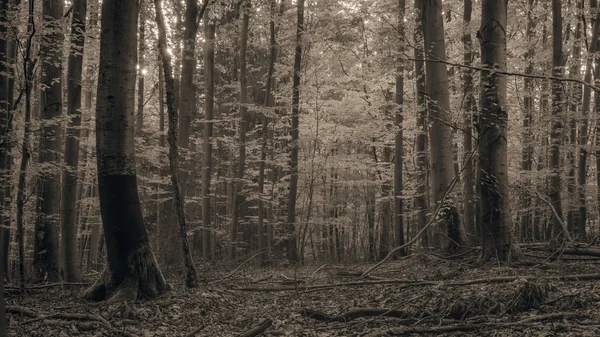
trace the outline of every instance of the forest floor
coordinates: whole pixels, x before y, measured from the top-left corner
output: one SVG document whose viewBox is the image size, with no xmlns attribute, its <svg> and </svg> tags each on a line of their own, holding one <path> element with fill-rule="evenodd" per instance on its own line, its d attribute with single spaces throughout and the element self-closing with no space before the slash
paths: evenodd
<svg viewBox="0 0 600 337">
<path fill-rule="evenodd" d="M 546 251 L 526 251 L 521 260 L 508 267 L 477 264 L 477 252 L 451 258 L 419 250 L 408 257 L 386 263 L 366 277 L 360 279 L 360 274 L 372 265 L 328 265 L 280 268 L 259 268 L 248 263 L 236 269 L 216 271 L 217 266 L 205 266 L 205 279 L 199 288 L 190 290 L 184 288 L 180 279 L 167 270 L 166 275 L 175 288 L 158 299 L 119 304 L 93 303 L 80 298 L 81 289 L 66 289 L 61 285 L 31 286 L 25 295 L 12 294 L 8 286 L 9 336 L 259 336 L 430 336 L 600 336 L 600 257 L 554 255 Z"/>
</svg>

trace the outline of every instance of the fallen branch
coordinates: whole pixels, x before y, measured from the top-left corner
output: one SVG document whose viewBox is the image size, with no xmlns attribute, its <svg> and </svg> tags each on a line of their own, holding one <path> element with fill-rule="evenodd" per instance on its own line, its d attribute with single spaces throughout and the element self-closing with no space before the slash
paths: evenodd
<svg viewBox="0 0 600 337">
<path fill-rule="evenodd" d="M 246 260 L 242 263 L 230 273 L 223 277 L 212 281 L 207 283 L 212 284 L 221 281 L 222 281 L 231 277 L 243 266 L 249 262 L 256 257 L 265 253 L 268 250 L 264 250 L 260 252 L 255 254 Z"/>
<path fill-rule="evenodd" d="M 192 331 L 185 336 L 187 337 L 194 337 L 206 327 L 204 325 L 200 325 L 202 326 L 196 328 Z"/>
<path fill-rule="evenodd" d="M 99 322 L 106 326 L 107 328 L 111 328 L 111 324 L 105 319 L 99 315 L 76 313 L 40 313 L 28 308 L 17 306 L 7 306 L 7 313 L 19 314 L 33 318 L 33 320 L 26 321 L 25 323 L 30 323 L 34 321 L 44 320 L 52 318 L 54 319 L 71 320 L 83 320 Z"/>
<path fill-rule="evenodd" d="M 581 274 L 543 277 L 529 276 L 504 276 L 500 277 L 465 280 L 453 281 L 455 282 L 416 280 L 392 279 L 386 280 L 366 281 L 339 283 L 328 285 L 318 285 L 298 287 L 280 287 L 268 288 L 262 287 L 236 288 L 236 290 L 244 291 L 263 292 L 294 291 L 325 290 L 338 287 L 351 286 L 364 286 L 394 284 L 405 284 L 400 288 L 405 288 L 430 285 L 435 286 L 462 286 L 478 284 L 487 284 L 510 283 L 521 279 L 528 280 L 544 280 L 567 281 L 579 281 L 600 280 L 600 273 L 594 274 Z"/>
<path fill-rule="evenodd" d="M 413 327 L 397 329 L 392 329 L 384 331 L 379 331 L 378 334 L 384 333 L 385 334 L 394 336 L 411 334 L 436 333 L 463 332 L 477 330 L 485 328 L 500 328 L 509 327 L 517 325 L 527 325 L 531 326 L 531 323 L 552 320 L 557 320 L 589 317 L 584 314 L 576 312 L 571 313 L 555 313 L 544 315 L 535 316 L 512 322 L 486 322 L 474 324 L 470 323 L 432 327 Z"/>
<path fill-rule="evenodd" d="M 409 317 L 407 313 L 401 310 L 381 308 L 361 308 L 346 312 L 346 313 L 336 316 L 329 315 L 312 309 L 301 309 L 300 314 L 305 317 L 329 323 L 330 322 L 348 322 L 361 317 L 384 317 L 405 318 Z M 413 324 L 408 321 L 416 322 L 415 319 L 408 319 L 406 324 Z"/>
<path fill-rule="evenodd" d="M 240 335 L 237 336 L 239 337 L 252 337 L 260 335 L 262 333 L 272 325 L 272 321 L 269 317 L 260 323 L 255 327 L 248 331 Z"/>
<path fill-rule="evenodd" d="M 26 289 L 27 290 L 43 289 L 47 288 L 63 286 L 69 287 L 72 286 L 87 286 L 90 284 L 86 282 L 70 282 L 72 283 L 64 282 L 60 282 L 58 283 L 53 283 L 27 286 Z M 9 285 L 4 288 L 7 289 L 19 289 L 19 287 L 15 286 L 11 286 Z"/>
</svg>

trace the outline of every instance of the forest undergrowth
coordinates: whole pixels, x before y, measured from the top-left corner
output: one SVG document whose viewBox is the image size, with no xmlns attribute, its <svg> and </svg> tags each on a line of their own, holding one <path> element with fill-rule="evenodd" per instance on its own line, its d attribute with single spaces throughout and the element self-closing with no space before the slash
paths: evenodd
<svg viewBox="0 0 600 337">
<path fill-rule="evenodd" d="M 18 293 L 16 288 L 6 286 L 10 336 L 291 336 L 430 336 L 600 336 L 600 257 L 564 255 L 559 252 L 534 248 L 522 250 L 520 259 L 509 267 L 477 263 L 478 253 L 475 249 L 453 257 L 446 257 L 424 250 L 412 252 L 410 256 L 389 262 L 366 276 L 361 274 L 372 265 L 365 264 L 345 265 L 329 264 L 281 268 L 258 268 L 253 260 L 238 266 L 197 265 L 204 277 L 199 288 L 188 290 L 183 285 L 183 276 L 171 268 L 165 268 L 165 275 L 174 288 L 156 300 L 112 304 L 87 302 L 80 297 L 85 285 L 46 284 L 27 287 L 26 295 Z M 90 274 L 86 276 L 90 282 L 98 275 Z"/>
</svg>

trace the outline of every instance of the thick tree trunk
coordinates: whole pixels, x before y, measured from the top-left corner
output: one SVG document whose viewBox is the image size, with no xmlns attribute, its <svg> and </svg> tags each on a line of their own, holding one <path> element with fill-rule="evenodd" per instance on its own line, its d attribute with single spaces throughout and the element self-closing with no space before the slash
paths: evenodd
<svg viewBox="0 0 600 337">
<path fill-rule="evenodd" d="M 588 85 L 583 88 L 583 100 L 581 112 L 581 118 L 582 122 L 579 128 L 578 147 L 579 147 L 578 170 L 578 218 L 578 233 L 582 236 L 586 236 L 587 214 L 586 188 L 587 182 L 587 156 L 588 130 L 589 124 L 588 120 L 591 98 L 591 89 Z M 598 49 L 598 36 L 600 29 L 600 13 L 597 13 L 593 24 L 591 40 L 586 62 L 586 69 L 584 77 L 584 81 L 589 84 L 592 80 L 592 72 L 593 68 L 592 63 L 595 51 Z M 596 66 L 596 72 L 599 72 L 596 78 L 600 75 L 600 68 Z"/>
<path fill-rule="evenodd" d="M 403 133 L 404 75 L 404 63 L 402 57 L 398 57 L 396 71 L 395 112 L 395 124 L 396 128 L 395 141 L 395 155 L 394 178 L 394 217 L 396 244 L 400 246 L 404 245 L 403 202 L 402 196 L 403 190 L 403 178 L 402 180 L 404 154 Z M 398 0 L 398 32 L 400 36 L 399 41 L 403 41 L 405 12 L 405 0 Z M 401 42 L 398 52 L 401 56 L 404 52 L 404 47 Z M 405 253 L 401 250 L 400 255 Z"/>
<path fill-rule="evenodd" d="M 508 104 L 506 96 L 506 77 L 495 73 L 496 70 L 506 71 L 506 40 L 507 18 L 507 3 L 503 0 L 484 0 L 482 6 L 482 18 L 480 32 L 481 56 L 482 63 L 486 70 L 482 72 L 481 103 L 482 109 L 479 126 L 479 158 L 481 171 L 486 173 L 480 179 L 483 220 L 482 225 L 483 247 L 482 256 L 484 260 L 492 259 L 504 262 L 510 260 L 512 246 L 511 231 L 511 219 L 509 203 L 509 190 L 507 140 Z"/>
<path fill-rule="evenodd" d="M 186 276 L 186 285 L 188 288 L 197 287 L 197 273 L 192 258 L 187 237 L 187 227 L 185 217 L 184 202 L 185 198 L 180 187 L 178 164 L 178 148 L 177 137 L 178 113 L 175 104 L 175 96 L 173 72 L 171 64 L 171 58 L 167 50 L 166 30 L 162 10 L 161 0 L 155 0 L 156 20 L 159 34 L 158 39 L 159 49 L 163 63 L 164 77 L 166 87 L 168 118 L 168 123 L 169 163 L 173 192 L 174 204 L 179 227 L 179 232 L 181 240 L 182 252 Z"/>
<path fill-rule="evenodd" d="M 415 71 L 417 94 L 417 107 L 418 111 L 417 122 L 418 131 L 416 135 L 416 154 L 417 158 L 416 162 L 417 180 L 418 184 L 417 189 L 417 194 L 414 201 L 414 206 L 417 213 L 417 226 L 420 231 L 427 224 L 427 215 L 429 192 L 427 181 L 428 164 L 427 159 L 427 134 L 428 130 L 427 119 L 427 110 L 425 96 L 426 92 L 424 68 L 424 56 L 422 50 L 423 46 L 422 23 L 422 0 L 415 0 L 414 7 L 417 13 L 416 17 L 414 39 L 418 47 L 414 49 L 415 65 Z M 429 237 L 427 230 L 422 237 L 422 242 L 423 246 L 429 246 Z"/>
<path fill-rule="evenodd" d="M 132 300 L 141 297 L 155 297 L 165 291 L 167 287 L 150 246 L 148 234 L 144 224 L 138 193 L 135 165 L 134 142 L 134 125 L 137 48 L 137 31 L 139 4 L 135 2 L 124 2 L 116 0 L 102 0 L 102 29 L 100 37 L 100 52 L 96 115 L 96 141 L 98 184 L 101 213 L 107 250 L 108 263 L 98 280 L 84 294 L 87 299 L 103 300 L 109 297 L 111 301 Z"/>
<path fill-rule="evenodd" d="M 474 92 L 474 87 L 473 70 L 465 68 L 463 74 L 463 85 L 464 101 L 463 110 L 465 111 L 463 122 L 464 126 L 463 139 L 464 152 L 463 157 L 463 178 L 464 216 L 465 230 L 470 237 L 476 238 L 478 233 L 475 221 L 475 208 L 476 204 L 475 197 L 475 186 L 477 183 L 475 177 L 474 163 L 475 157 L 471 153 L 477 149 L 473 149 L 473 125 L 474 119 L 477 115 L 476 108 L 477 110 Z M 471 30 L 472 0 L 464 0 L 463 27 L 463 34 L 462 39 L 464 51 L 463 54 L 463 63 L 468 66 L 472 65 L 474 57 L 472 42 Z"/>
<path fill-rule="evenodd" d="M 79 256 L 77 252 L 77 172 L 79 161 L 79 139 L 81 132 L 82 73 L 84 44 L 86 21 L 86 0 L 75 0 L 73 3 L 71 31 L 71 48 L 68 61 L 67 86 L 67 115 L 68 119 L 65 144 L 65 168 L 63 172 L 62 199 L 61 219 L 62 257 L 65 282 L 79 282 L 81 278 L 81 268 Z"/>
<path fill-rule="evenodd" d="M 562 209 L 561 190 L 561 162 L 560 147 L 562 142 L 563 114 L 562 116 L 563 100 L 563 96 L 562 83 L 556 79 L 552 84 L 552 114 L 550 169 L 551 167 L 550 184 L 550 200 L 558 216 L 562 219 L 563 215 Z M 562 53 L 562 31 L 561 0 L 552 0 L 553 27 L 552 36 L 553 43 L 552 74 L 556 77 L 562 77 L 563 56 Z M 552 217 L 551 236 L 555 237 L 561 234 L 564 230 L 556 216 Z M 568 236 L 568 233 L 562 233 L 563 235 Z"/>
<path fill-rule="evenodd" d="M 205 24 L 206 42 L 204 47 L 205 53 L 205 106 L 206 122 L 204 123 L 203 146 L 202 195 L 202 210 L 203 232 L 203 256 L 205 259 L 212 258 L 216 256 L 209 256 L 210 239 L 214 234 L 211 225 L 210 200 L 210 189 L 212 169 L 213 128 L 214 108 L 214 84 L 215 62 L 215 25 L 206 19 Z"/>
<path fill-rule="evenodd" d="M 441 213 L 443 221 L 443 227 L 447 232 L 447 250 L 453 250 L 464 243 L 465 239 L 464 230 L 461 224 L 460 217 L 455 200 L 451 195 L 451 191 L 456 180 L 453 163 L 452 133 L 450 125 L 450 107 L 449 86 L 446 65 L 438 60 L 446 60 L 443 19 L 442 14 L 442 0 L 424 0 L 423 17 L 425 48 L 428 52 L 426 66 L 426 80 L 427 90 L 430 99 L 428 103 L 431 120 L 431 126 L 429 130 L 432 167 L 432 184 L 434 200 L 438 204 L 442 204 Z"/>
<path fill-rule="evenodd" d="M 291 117 L 290 171 L 290 183 L 288 204 L 287 211 L 287 236 L 286 241 L 287 247 L 287 257 L 292 262 L 297 262 L 296 233 L 296 206 L 298 182 L 299 122 L 300 87 L 302 58 L 302 37 L 304 29 L 304 0 L 297 0 L 297 24 L 293 79 L 293 87 Z"/>
<path fill-rule="evenodd" d="M 60 203 L 60 174 L 55 165 L 59 163 L 61 148 L 61 126 L 58 120 L 62 115 L 62 76 L 63 46 L 62 22 L 64 2 L 60 0 L 43 1 L 44 29 L 45 33 L 40 48 L 41 59 L 41 80 L 40 105 L 42 117 L 44 121 L 40 137 L 39 164 L 46 168 L 39 176 L 37 185 L 38 195 L 38 216 L 35 223 L 34 260 L 35 280 L 39 282 L 46 281 L 59 281 L 59 225 Z"/>
<path fill-rule="evenodd" d="M 250 0 L 245 0 L 243 7 L 242 5 L 243 15 L 240 41 L 239 58 L 240 105 L 240 117 L 238 147 L 238 165 L 235 176 L 235 180 L 233 188 L 232 204 L 231 211 L 232 211 L 231 222 L 230 243 L 228 255 L 230 260 L 236 259 L 236 245 L 238 233 L 239 221 L 240 196 L 243 184 L 242 183 L 244 177 L 246 160 L 246 135 L 249 122 L 247 103 L 248 105 L 247 82 L 247 63 L 246 58 L 248 39 L 249 13 L 250 7 Z"/>
</svg>

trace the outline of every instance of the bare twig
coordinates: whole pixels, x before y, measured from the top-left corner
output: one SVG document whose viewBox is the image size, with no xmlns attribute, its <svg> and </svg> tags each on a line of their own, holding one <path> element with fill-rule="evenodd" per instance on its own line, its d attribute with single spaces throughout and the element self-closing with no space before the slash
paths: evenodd
<svg viewBox="0 0 600 337">
<path fill-rule="evenodd" d="M 238 337 L 252 337 L 260 335 L 262 333 L 272 325 L 272 321 L 269 317 L 261 322 L 255 327 L 248 331 L 242 334 L 238 335 Z"/>
</svg>

